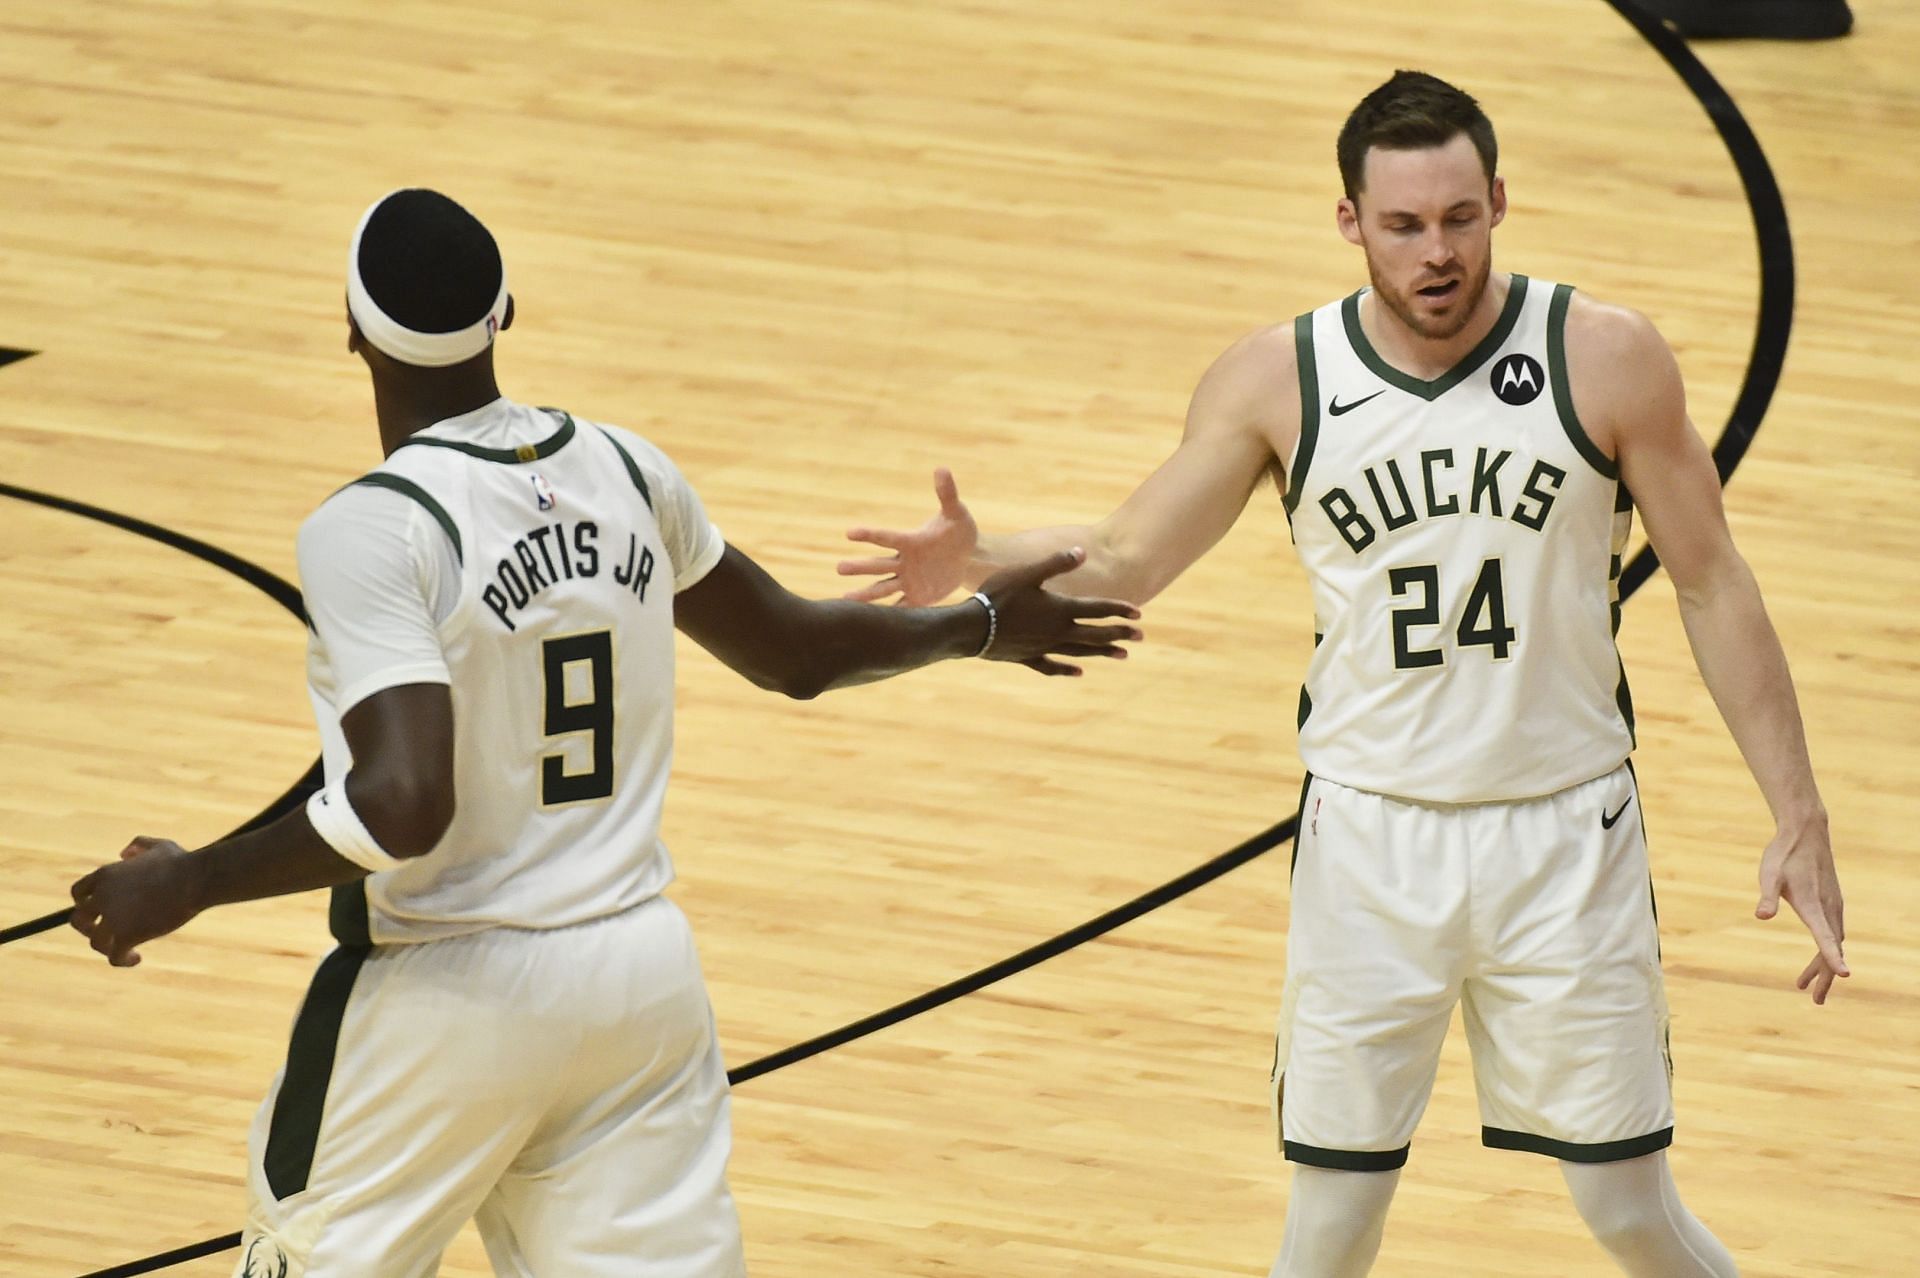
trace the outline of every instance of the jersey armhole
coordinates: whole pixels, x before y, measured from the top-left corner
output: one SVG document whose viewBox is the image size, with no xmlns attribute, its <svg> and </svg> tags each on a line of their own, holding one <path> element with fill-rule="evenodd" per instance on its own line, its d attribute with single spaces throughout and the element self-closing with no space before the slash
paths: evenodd
<svg viewBox="0 0 1920 1278">
<path fill-rule="evenodd" d="M 1618 465 L 1597 447 L 1579 420 L 1573 403 L 1566 361 L 1565 325 L 1573 287 L 1567 284 L 1557 284 L 1553 291 L 1547 319 L 1547 350 L 1550 382 L 1554 403 L 1561 426 L 1575 449 L 1600 475 L 1609 480 L 1618 480 Z"/>
<path fill-rule="evenodd" d="M 1304 483 L 1317 440 L 1319 420 L 1317 370 L 1314 351 L 1313 330 L 1314 317 L 1312 312 L 1295 317 L 1294 337 L 1301 412 L 1300 427 L 1295 449 L 1287 469 L 1287 487 L 1283 497 L 1283 505 L 1290 520 L 1303 492 Z"/>
<path fill-rule="evenodd" d="M 460 619 L 462 611 L 464 564 L 464 544 L 458 526 L 444 506 L 421 486 L 409 479 L 384 471 L 374 471 L 348 484 L 341 491 L 361 486 L 386 490 L 405 497 L 414 503 L 417 515 L 424 515 L 439 526 L 453 555 L 451 601 L 443 616 L 433 587 L 423 578 L 421 584 L 436 630 L 443 634 Z M 410 533 L 408 538 L 417 571 L 429 571 L 419 556 L 434 554 L 428 546 L 413 540 Z M 437 565 L 431 572 L 437 582 L 445 567 Z"/>
<path fill-rule="evenodd" d="M 609 431 L 601 430 L 601 434 L 614 449 L 619 456 L 630 479 L 642 497 L 650 512 L 654 512 L 654 504 L 650 489 L 643 474 L 629 453 Z"/>
<path fill-rule="evenodd" d="M 464 547 L 458 528 L 445 508 L 421 487 L 410 480 L 384 472 L 372 472 L 347 486 L 367 486 L 381 488 L 401 494 L 416 502 L 439 524 L 451 543 L 457 561 L 464 568 Z"/>
</svg>

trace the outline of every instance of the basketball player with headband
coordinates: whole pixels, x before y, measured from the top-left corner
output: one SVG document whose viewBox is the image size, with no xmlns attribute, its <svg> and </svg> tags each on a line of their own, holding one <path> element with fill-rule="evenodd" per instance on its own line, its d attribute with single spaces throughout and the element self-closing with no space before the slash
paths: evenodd
<svg viewBox="0 0 1920 1278">
<path fill-rule="evenodd" d="M 795 597 L 720 535 L 691 485 L 664 452 L 633 433 L 501 396 L 492 351 L 515 310 L 495 238 L 464 208 L 437 192 L 409 188 L 377 200 L 354 232 L 348 270 L 348 345 L 370 371 L 384 462 L 322 503 L 300 530 L 297 556 L 311 627 L 307 673 L 324 751 L 326 783 L 303 808 L 264 828 L 193 851 L 146 837 L 74 885 L 74 926 L 117 966 L 212 905 L 329 887 L 335 949 L 321 964 L 294 1024 L 287 1061 L 258 1113 L 249 1142 L 249 1208 L 236 1275 L 409 1278 L 432 1274 L 454 1231 L 472 1217 L 500 1275 L 719 1278 L 744 1272 L 737 1216 L 724 1177 L 730 1141 L 727 1079 L 686 918 L 663 894 L 674 872 L 658 833 L 671 756 L 675 626 L 756 685 L 799 699 L 963 656 L 1023 663 L 1045 675 L 1079 674 L 1074 658 L 1123 656 L 1139 612 L 1129 604 L 1067 598 L 1040 587 L 1084 558 L 1066 547 L 996 577 L 958 606 L 900 610 Z"/>
</svg>

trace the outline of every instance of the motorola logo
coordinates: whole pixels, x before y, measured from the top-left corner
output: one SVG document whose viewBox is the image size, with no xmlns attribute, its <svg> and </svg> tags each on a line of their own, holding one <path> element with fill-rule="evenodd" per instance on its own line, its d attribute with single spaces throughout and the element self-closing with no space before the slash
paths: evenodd
<svg viewBox="0 0 1920 1278">
<path fill-rule="evenodd" d="M 1540 363 L 1528 355 L 1516 353 L 1506 356 L 1496 363 L 1491 374 L 1491 385 L 1496 395 L 1505 403 L 1516 406 L 1526 405 L 1539 397 L 1545 387 L 1545 374 Z"/>
</svg>

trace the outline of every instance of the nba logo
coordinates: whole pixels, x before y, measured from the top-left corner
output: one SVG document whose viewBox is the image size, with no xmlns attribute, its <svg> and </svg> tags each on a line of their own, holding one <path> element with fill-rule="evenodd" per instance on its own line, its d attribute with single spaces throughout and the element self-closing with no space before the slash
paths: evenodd
<svg viewBox="0 0 1920 1278">
<path fill-rule="evenodd" d="M 536 499 L 537 507 L 542 512 L 554 510 L 556 503 L 555 494 L 546 480 L 539 473 L 535 473 L 530 476 Z"/>
<path fill-rule="evenodd" d="M 486 330 L 487 340 L 490 344 L 497 334 L 498 322 L 496 318 L 490 314 L 486 319 Z"/>
</svg>

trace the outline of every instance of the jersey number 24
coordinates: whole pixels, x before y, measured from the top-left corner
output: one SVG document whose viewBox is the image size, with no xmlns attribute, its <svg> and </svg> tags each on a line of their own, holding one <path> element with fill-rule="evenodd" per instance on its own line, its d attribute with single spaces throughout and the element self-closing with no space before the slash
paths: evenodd
<svg viewBox="0 0 1920 1278">
<path fill-rule="evenodd" d="M 1418 601 L 1392 609 L 1394 664 L 1397 669 L 1414 669 L 1444 665 L 1445 656 L 1440 648 L 1413 648 L 1410 631 L 1415 627 L 1432 627 L 1441 625 L 1439 569 L 1434 564 L 1392 568 L 1388 574 L 1390 592 L 1395 599 L 1410 598 L 1418 591 Z M 1495 660 L 1506 660 L 1517 633 L 1507 622 L 1500 559 L 1486 559 L 1462 609 L 1455 637 L 1459 647 L 1486 646 Z"/>
</svg>

